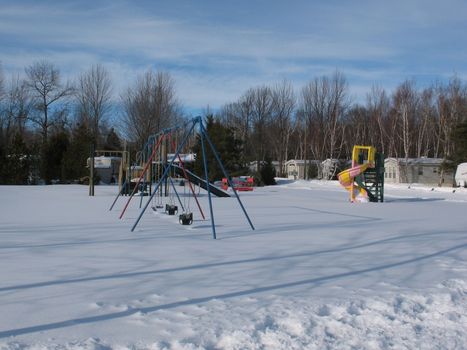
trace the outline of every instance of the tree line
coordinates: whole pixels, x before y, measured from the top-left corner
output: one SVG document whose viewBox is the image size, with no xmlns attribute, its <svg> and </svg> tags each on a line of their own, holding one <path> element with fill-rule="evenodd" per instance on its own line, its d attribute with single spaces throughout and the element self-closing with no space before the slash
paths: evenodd
<svg viewBox="0 0 467 350">
<path fill-rule="evenodd" d="M 336 71 L 333 75 L 314 78 L 296 92 L 289 81 L 283 81 L 272 86 L 261 86 L 249 89 L 236 101 L 224 105 L 218 113 L 218 118 L 231 127 L 244 144 L 243 154 L 245 159 L 264 161 L 269 158 L 278 160 L 280 170 L 287 159 L 323 160 L 328 159 L 350 159 L 353 145 L 372 145 L 388 157 L 407 159 L 414 157 L 432 157 L 453 160 L 452 166 L 461 161 L 467 161 L 465 125 L 467 121 L 467 85 L 455 76 L 446 83 L 434 83 L 428 87 L 418 89 L 415 80 L 405 80 L 391 94 L 381 87 L 375 86 L 368 92 L 364 103 L 356 103 L 351 100 L 347 81 L 341 72 Z"/>
<path fill-rule="evenodd" d="M 149 135 L 171 125 L 182 117 L 182 108 L 175 95 L 174 81 L 168 73 L 149 70 L 134 81 L 126 91 L 122 92 L 116 102 L 110 73 L 101 64 L 94 65 L 82 73 L 73 81 L 63 81 L 58 66 L 48 61 L 44 60 L 35 62 L 24 69 L 24 74 L 14 74 L 7 79 L 0 68 L 0 184 L 50 183 L 54 181 L 67 182 L 76 181 L 87 175 L 86 162 L 92 149 L 121 150 L 126 139 L 130 148 L 135 152 L 140 149 Z"/>
<path fill-rule="evenodd" d="M 444 83 L 433 83 L 430 87 L 418 88 L 415 80 L 406 80 L 390 93 L 381 87 L 372 87 L 363 103 L 352 101 L 345 76 L 337 71 L 332 75 L 313 78 L 299 90 L 294 89 L 290 81 L 284 80 L 271 86 L 264 85 L 247 89 L 236 101 L 227 103 L 216 112 L 210 122 L 217 138 L 224 134 L 227 139 L 226 145 L 226 163 L 231 163 L 234 171 L 242 171 L 249 162 L 257 161 L 258 166 L 272 160 L 278 160 L 280 170 L 288 159 L 324 160 L 328 158 L 348 159 L 354 144 L 371 144 L 387 156 L 407 159 L 411 157 L 440 157 L 457 163 L 466 160 L 467 86 L 457 76 Z M 117 97 L 110 74 L 103 65 L 95 64 L 72 80 L 64 81 L 57 66 L 51 62 L 45 60 L 35 62 L 24 69 L 24 73 L 5 77 L 0 67 L 0 184 L 50 183 L 55 180 L 63 182 L 75 181 L 87 175 L 86 162 L 91 149 L 121 150 L 125 142 L 133 151 L 140 150 L 149 136 L 186 118 L 183 107 L 177 97 L 175 83 L 168 72 L 148 70 L 133 81 Z"/>
</svg>

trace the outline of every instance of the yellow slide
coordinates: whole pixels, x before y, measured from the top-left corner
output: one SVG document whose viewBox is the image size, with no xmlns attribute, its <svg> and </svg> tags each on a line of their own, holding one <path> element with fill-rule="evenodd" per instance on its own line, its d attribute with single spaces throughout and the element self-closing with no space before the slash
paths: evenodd
<svg viewBox="0 0 467 350">
<path fill-rule="evenodd" d="M 357 165 L 349 169 L 344 170 L 337 175 L 340 183 L 344 188 L 350 192 L 351 196 L 351 201 L 357 201 L 364 202 L 368 201 L 368 196 L 367 191 L 363 188 L 355 184 L 355 177 L 362 173 L 368 168 L 369 164 L 367 163 L 361 165 Z"/>
<path fill-rule="evenodd" d="M 352 153 L 352 167 L 339 173 L 338 176 L 338 180 L 343 187 L 350 192 L 350 201 L 353 202 L 357 201 L 360 202 L 368 202 L 368 193 L 363 187 L 359 186 L 355 183 L 355 178 L 359 175 L 366 171 L 367 167 L 373 167 L 375 158 L 376 149 L 372 146 L 366 146 L 354 145 Z"/>
</svg>

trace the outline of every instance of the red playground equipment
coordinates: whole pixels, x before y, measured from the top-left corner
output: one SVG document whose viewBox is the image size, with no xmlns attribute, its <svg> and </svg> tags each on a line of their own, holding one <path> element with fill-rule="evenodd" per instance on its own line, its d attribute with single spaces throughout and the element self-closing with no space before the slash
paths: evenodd
<svg viewBox="0 0 467 350">
<path fill-rule="evenodd" d="M 238 191 L 253 191 L 254 184 L 254 180 L 253 177 L 247 176 L 242 176 L 240 177 L 234 177 L 231 182 L 233 185 L 235 190 Z M 222 181 L 222 188 L 223 190 L 227 190 L 229 186 L 227 178 L 223 178 Z"/>
</svg>

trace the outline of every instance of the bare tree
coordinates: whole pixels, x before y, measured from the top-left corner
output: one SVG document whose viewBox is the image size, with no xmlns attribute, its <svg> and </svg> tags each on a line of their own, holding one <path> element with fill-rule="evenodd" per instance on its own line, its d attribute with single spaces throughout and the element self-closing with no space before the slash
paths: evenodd
<svg viewBox="0 0 467 350">
<path fill-rule="evenodd" d="M 252 116 L 254 137 L 252 144 L 256 154 L 257 165 L 259 170 L 260 163 L 264 161 L 269 149 L 267 142 L 267 131 L 271 117 L 272 99 L 271 89 L 265 85 L 251 90 L 252 97 Z"/>
<path fill-rule="evenodd" d="M 241 137 L 243 141 L 246 148 L 248 148 L 251 143 L 251 139 L 253 112 L 254 95 L 250 89 L 244 94 L 242 95 L 239 101 L 239 113 L 241 125 Z"/>
<path fill-rule="evenodd" d="M 289 140 L 293 129 L 292 118 L 296 103 L 296 100 L 293 88 L 290 82 L 285 80 L 273 87 L 272 92 L 271 120 L 270 137 L 272 137 L 271 144 L 275 150 L 275 154 L 279 163 L 279 169 L 283 170 L 283 163 L 287 160 L 289 151 Z"/>
<path fill-rule="evenodd" d="M 408 182 L 407 164 L 414 145 L 414 129 L 419 101 L 418 93 L 415 89 L 415 85 L 414 81 L 408 81 L 408 80 L 399 85 L 394 93 L 393 98 L 395 118 L 397 121 L 397 131 L 392 136 L 398 139 L 402 144 L 402 151 L 404 155 L 405 162 L 404 171 L 405 182 Z"/>
<path fill-rule="evenodd" d="M 404 81 L 396 90 L 394 96 L 394 107 L 400 123 L 400 131 L 399 136 L 402 142 L 402 145 L 405 158 L 408 159 L 410 155 L 413 144 L 413 136 L 418 104 L 418 95 L 415 89 L 413 81 Z"/>
<path fill-rule="evenodd" d="M 335 72 L 331 78 L 325 76 L 315 79 L 306 85 L 302 90 L 302 108 L 310 128 L 311 146 L 312 155 L 317 159 L 323 160 L 327 157 L 331 158 L 340 156 L 343 144 L 343 139 L 342 118 L 345 114 L 349 106 L 347 95 L 347 84 L 343 74 L 339 72 Z"/>
<path fill-rule="evenodd" d="M 24 134 L 26 122 L 30 114 L 31 106 L 31 101 L 28 89 L 25 81 L 20 79 L 18 75 L 13 75 L 11 81 L 7 89 L 4 100 L 5 131 L 6 135 L 6 142 L 11 137 L 13 132 L 18 132 L 22 135 Z"/>
<path fill-rule="evenodd" d="M 60 82 L 60 73 L 58 68 L 53 64 L 45 60 L 33 63 L 33 64 L 25 69 L 27 77 L 27 84 L 32 94 L 34 101 L 35 108 L 39 113 L 30 116 L 31 121 L 40 127 L 42 135 L 43 144 L 46 144 L 48 139 L 48 132 L 49 128 L 53 122 L 50 117 L 49 113 L 51 105 L 60 100 L 72 94 L 73 90 L 72 86 L 68 83 L 64 85 Z"/>
<path fill-rule="evenodd" d="M 362 145 L 365 144 L 374 144 L 372 141 L 374 135 L 372 135 L 372 127 L 369 116 L 369 112 L 366 108 L 362 106 L 357 104 L 350 108 L 345 118 L 345 154 L 350 158 L 354 144 L 358 144 Z"/>
<path fill-rule="evenodd" d="M 329 131 L 329 148 L 328 150 L 330 158 L 335 157 L 339 158 L 340 157 L 344 141 L 343 136 L 345 130 L 343 129 L 341 121 L 349 107 L 350 103 L 347 96 L 347 88 L 348 90 L 347 82 L 343 74 L 336 70 L 331 79 L 330 100 L 328 112 L 328 123 L 327 123 Z"/>
<path fill-rule="evenodd" d="M 432 88 L 427 88 L 422 91 L 420 95 L 420 106 L 415 128 L 416 138 L 416 150 L 415 152 L 417 157 L 428 156 L 430 150 L 429 145 L 429 134 L 431 122 L 434 114 L 433 97 L 434 96 Z"/>
<path fill-rule="evenodd" d="M 0 61 L 0 155 L 1 157 L 2 150 L 4 143 L 4 118 L 5 120 L 4 112 L 2 106 L 3 106 L 4 90 L 4 83 L 3 70 Z"/>
<path fill-rule="evenodd" d="M 1 102 L 4 96 L 5 91 L 4 90 L 4 78 L 2 66 L 0 61 L 0 100 Z"/>
<path fill-rule="evenodd" d="M 325 100 L 323 94 L 319 94 L 319 80 L 315 79 L 302 88 L 301 99 L 301 108 L 305 122 L 306 131 L 305 136 L 305 140 L 306 148 L 310 147 L 311 155 L 314 159 L 324 160 L 324 141 L 325 137 L 324 132 L 325 117 L 324 113 L 325 105 Z M 305 157 L 309 157 L 306 151 L 305 152 Z"/>
<path fill-rule="evenodd" d="M 106 69 L 101 65 L 97 64 L 92 66 L 88 71 L 82 74 L 79 78 L 78 86 L 76 92 L 76 97 L 79 108 L 79 114 L 82 119 L 82 122 L 89 127 L 92 133 L 95 143 L 97 143 L 101 124 L 111 108 L 112 87 L 110 75 Z"/>
<path fill-rule="evenodd" d="M 299 108 L 295 112 L 293 123 L 294 123 L 293 130 L 291 138 L 291 144 L 293 144 L 293 159 L 306 159 L 305 150 L 307 148 L 306 141 L 306 119 L 304 115 L 303 110 Z"/>
<path fill-rule="evenodd" d="M 240 102 L 234 102 L 223 105 L 218 113 L 218 117 L 221 122 L 232 130 L 235 138 L 242 141 L 241 155 L 243 160 L 247 159 L 246 151 L 248 150 L 248 146 L 247 146 L 249 130 L 245 131 L 244 128 L 244 123 L 241 106 Z"/>
<path fill-rule="evenodd" d="M 452 135 L 453 130 L 457 123 L 462 120 L 466 111 L 467 95 L 467 89 L 456 76 L 449 81 L 451 82 L 445 87 L 440 87 L 438 90 L 438 102 L 439 124 L 439 140 L 443 157 L 447 160 L 451 155 L 453 150 Z"/>
<path fill-rule="evenodd" d="M 386 127 L 388 119 L 390 108 L 390 102 L 385 90 L 380 87 L 373 86 L 371 90 L 367 95 L 367 101 L 366 106 L 368 110 L 369 115 L 369 119 L 372 124 L 372 128 L 371 133 L 378 136 L 376 140 L 371 144 L 377 145 L 378 150 L 384 154 L 389 151 L 387 147 L 388 137 L 388 131 Z"/>
<path fill-rule="evenodd" d="M 252 138 L 254 130 L 254 115 L 255 89 L 249 89 L 241 96 L 239 100 L 236 104 L 236 120 L 239 132 L 240 138 L 243 143 L 243 151 L 245 159 L 252 160 L 256 159 L 256 152 L 254 152 L 254 147 Z"/>
<path fill-rule="evenodd" d="M 133 87 L 127 89 L 126 93 L 122 95 L 123 109 L 122 119 L 127 137 L 142 147 L 150 135 L 155 133 L 177 122 L 181 115 L 180 110 L 180 105 L 175 95 L 175 91 L 174 82 L 169 73 L 163 72 L 154 73 L 151 69 L 142 76 L 138 77 Z"/>
</svg>

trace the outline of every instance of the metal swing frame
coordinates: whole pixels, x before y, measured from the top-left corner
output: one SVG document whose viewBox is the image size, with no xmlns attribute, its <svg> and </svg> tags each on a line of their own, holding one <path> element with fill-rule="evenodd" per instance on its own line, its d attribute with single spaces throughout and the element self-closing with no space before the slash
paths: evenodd
<svg viewBox="0 0 467 350">
<path fill-rule="evenodd" d="M 135 230 L 145 212 L 161 185 L 168 175 L 174 161 L 178 158 L 181 165 L 184 165 L 179 154 L 186 144 L 190 135 L 195 129 L 197 125 L 200 137 L 201 145 L 201 149 L 203 157 L 204 176 L 207 186 L 208 198 L 211 222 L 212 234 L 213 239 L 217 239 L 216 229 L 211 192 L 209 184 L 209 180 L 208 165 L 206 155 L 206 143 L 210 148 L 217 162 L 234 193 L 241 209 L 251 229 L 256 230 L 235 188 L 230 177 L 221 160 L 218 153 L 207 132 L 203 122 L 202 117 L 198 116 L 183 124 L 170 128 L 165 129 L 156 135 L 150 136 L 147 145 L 153 144 L 154 146 L 146 164 L 135 188 L 137 188 L 154 157 L 156 151 L 159 147 L 163 139 L 167 137 L 171 139 L 175 147 L 175 142 L 170 135 L 176 131 L 185 129 L 186 131 L 181 142 L 177 145 L 175 154 L 171 158 L 149 197 L 131 228 L 131 233 Z M 190 189 L 193 193 L 203 218 L 205 218 L 190 182 L 185 172 L 185 178 L 189 181 Z M 133 196 L 135 191 L 133 191 L 124 208 L 120 216 L 122 218 Z"/>
</svg>

